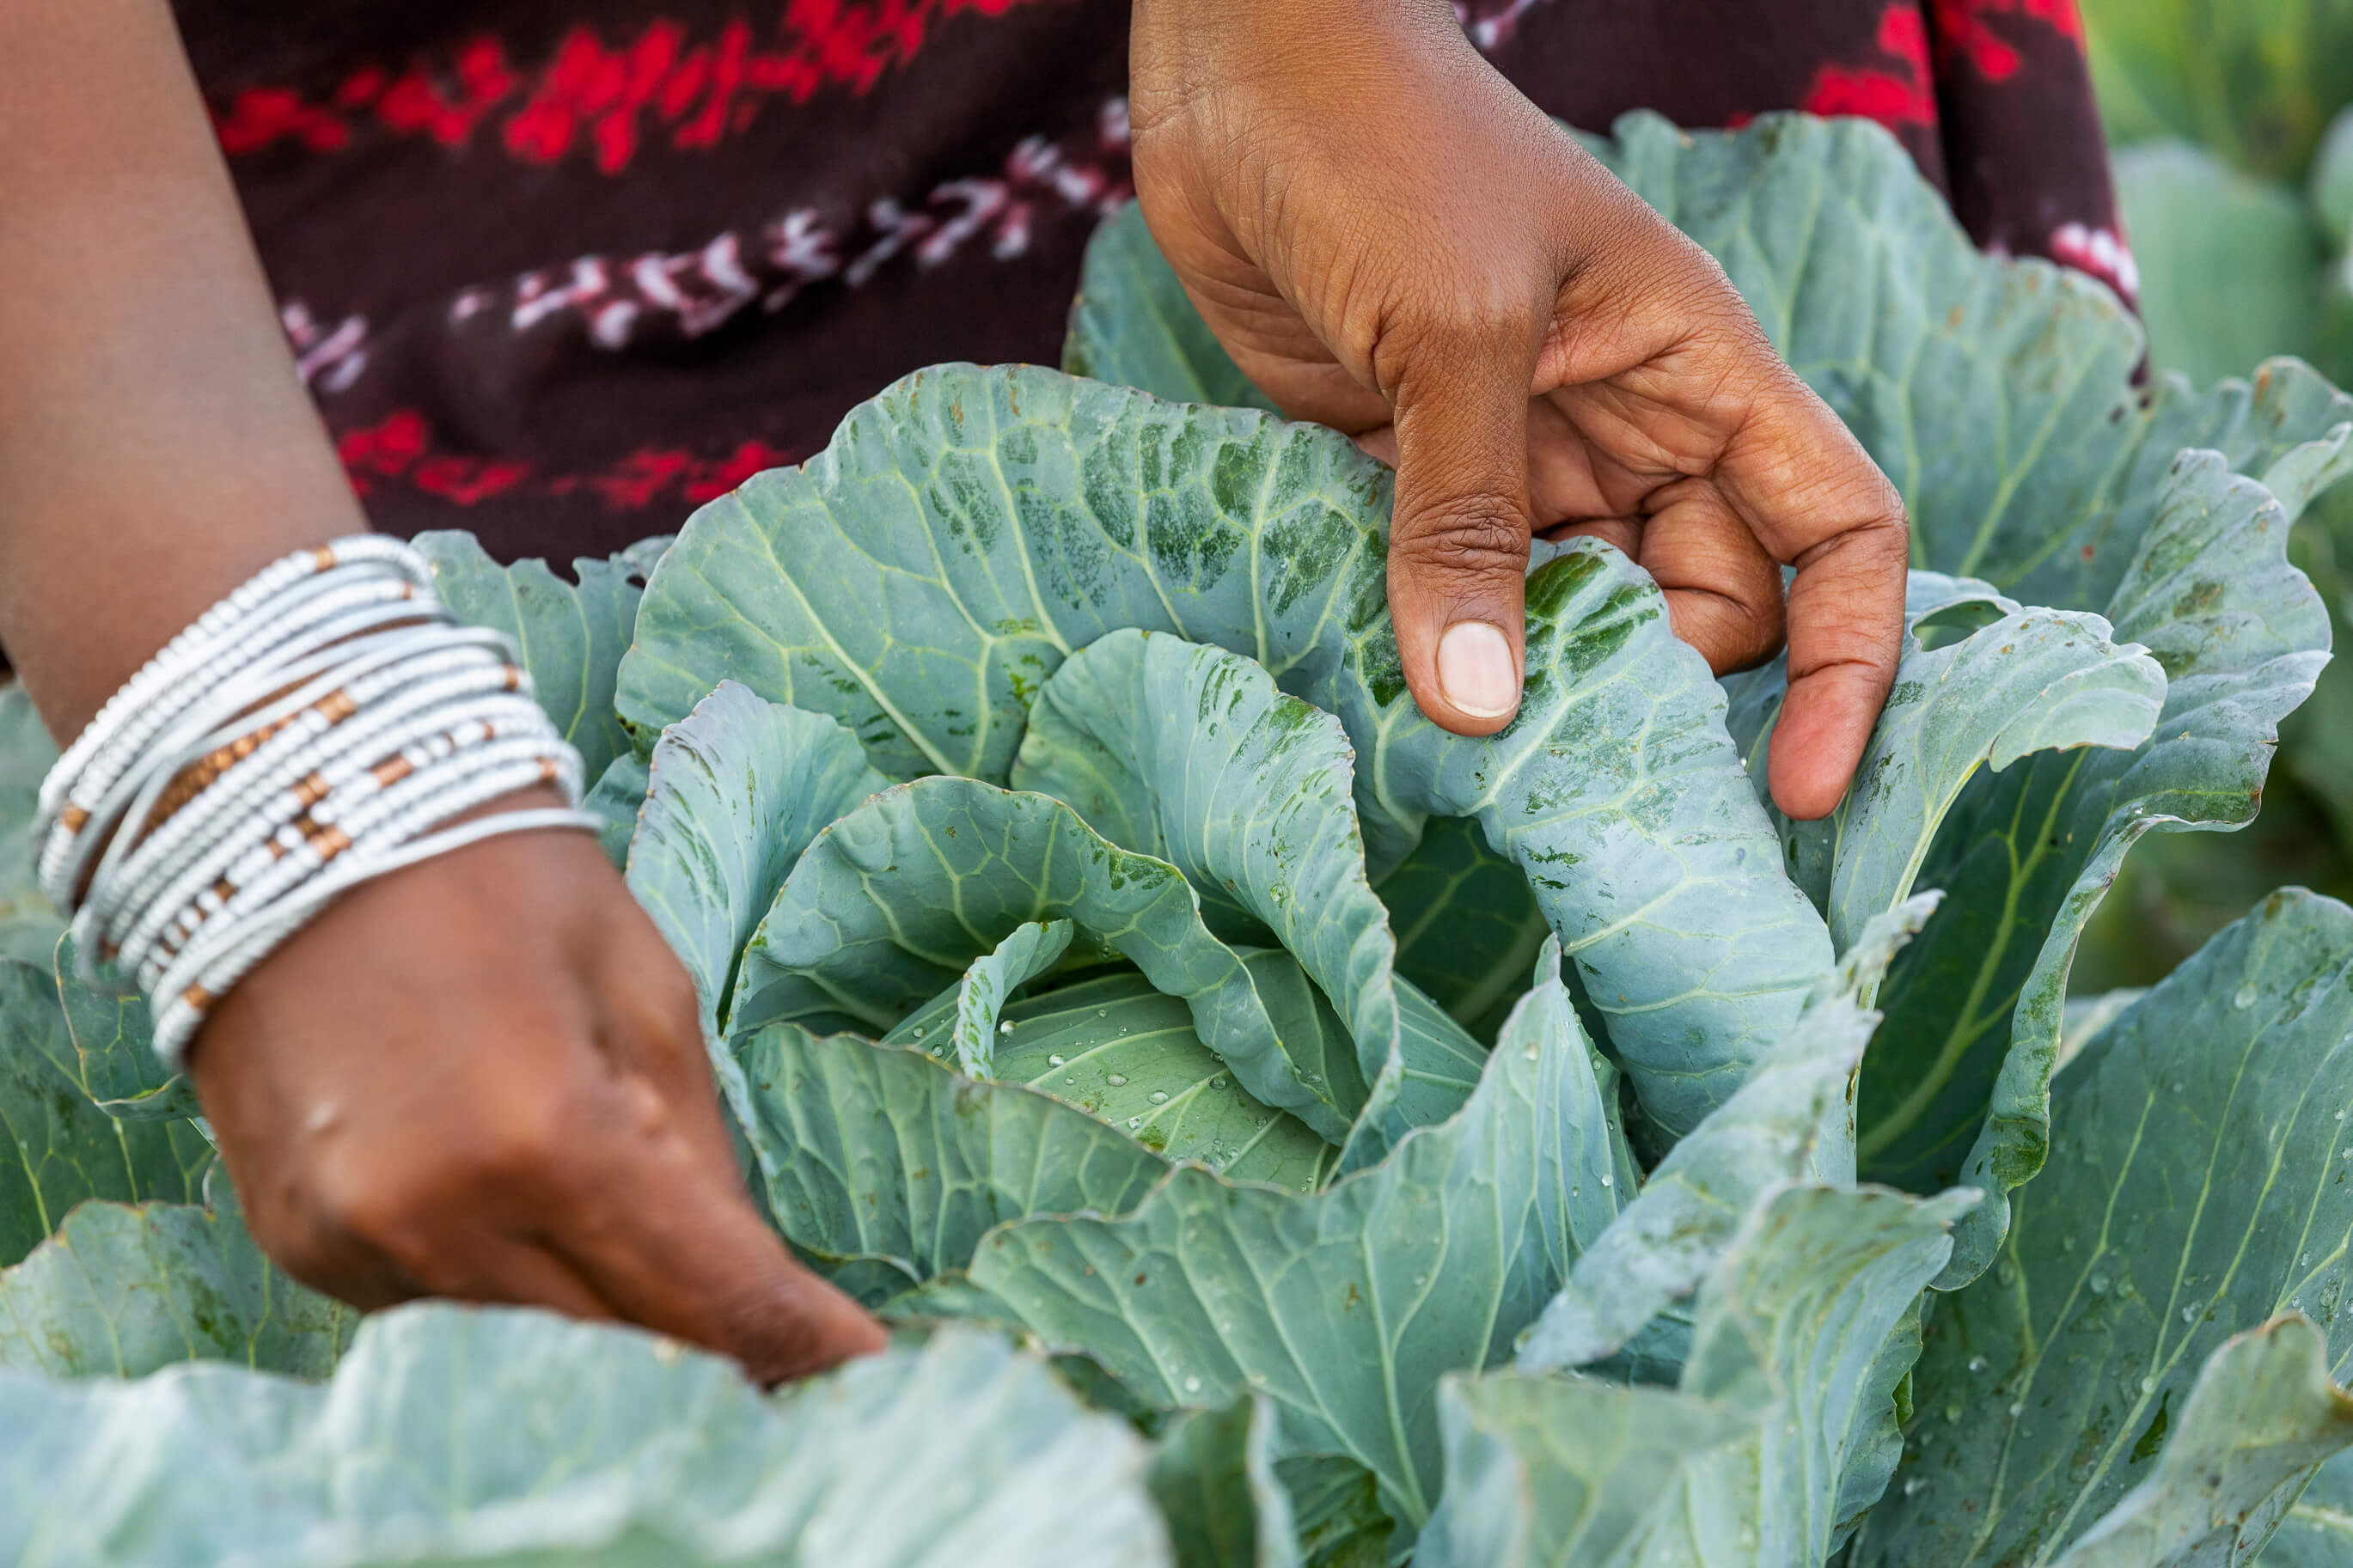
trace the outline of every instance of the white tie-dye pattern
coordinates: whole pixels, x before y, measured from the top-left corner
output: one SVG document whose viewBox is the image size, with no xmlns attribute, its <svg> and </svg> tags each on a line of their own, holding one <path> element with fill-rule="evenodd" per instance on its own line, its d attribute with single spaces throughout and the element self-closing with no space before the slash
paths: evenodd
<svg viewBox="0 0 2353 1568">
<path fill-rule="evenodd" d="M 701 247 L 681 252 L 649 252 L 625 259 L 594 256 L 522 275 L 506 288 L 470 288 L 452 298 L 450 318 L 462 321 L 504 300 L 507 325 L 517 333 L 576 320 L 591 344 L 615 350 L 658 339 L 695 339 L 712 331 L 754 302 L 777 310 L 812 284 L 838 279 L 846 287 L 863 287 L 886 266 L 903 258 L 922 267 L 936 267 L 978 241 L 999 261 L 1027 254 L 1039 209 L 1109 213 L 1131 194 L 1124 168 L 1129 121 L 1124 98 L 1104 103 L 1092 130 L 1055 142 L 1039 135 L 1021 141 L 994 174 L 944 180 L 915 205 L 888 195 L 869 203 L 861 220 L 845 227 L 829 226 L 820 212 L 803 206 L 749 231 L 727 230 Z"/>
</svg>

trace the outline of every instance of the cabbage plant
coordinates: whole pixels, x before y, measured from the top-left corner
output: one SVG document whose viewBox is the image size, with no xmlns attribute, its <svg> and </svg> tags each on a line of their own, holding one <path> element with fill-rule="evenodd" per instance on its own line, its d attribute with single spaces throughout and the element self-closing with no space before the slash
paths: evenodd
<svg viewBox="0 0 2353 1568">
<path fill-rule="evenodd" d="M 153 1064 L 139 1005 L 58 982 L 71 965 L 0 959 L 0 1552 L 37 1561 L 1617 1564 L 2203 1563 L 2248 1561 L 2352 1427 L 2353 1288 L 2353 910 L 2288 889 L 2146 994 L 2068 1010 L 2067 970 L 2084 922 L 2139 837 L 2250 821 L 2277 732 L 2326 660 L 2327 616 L 2284 550 L 2295 513 L 2352 465 L 2353 403 L 2293 361 L 2200 395 L 2173 377 L 2137 390 L 2137 328 L 2098 287 L 2041 264 L 1978 257 L 1892 140 L 1871 127 L 1786 118 L 1710 136 L 1632 116 L 1597 152 L 1722 260 L 1786 355 L 1838 407 L 1907 496 L 1915 524 L 1904 666 L 1847 801 L 1820 824 L 1780 819 L 1762 790 L 1780 671 L 1713 679 L 1639 568 L 1590 540 L 1532 551 L 1526 702 L 1502 734 L 1469 741 L 1423 721 L 1401 682 L 1382 592 L 1391 475 L 1334 433 L 1274 418 L 1217 349 L 1131 211 L 1089 253 L 1064 369 L 936 365 L 881 393 L 804 467 L 761 475 L 663 541 L 575 574 L 495 566 L 463 535 L 425 541 L 453 604 L 514 634 L 550 710 L 598 763 L 608 847 L 688 968 L 751 1186 L 796 1251 L 901 1328 L 887 1354 L 768 1397 L 676 1345 L 532 1313 L 415 1306 L 361 1321 L 275 1272 L 245 1233 L 185 1089 Z M 43 760 L 18 700 L 0 699 L 0 810 L 18 812 Z M 21 952 L 54 921 L 27 906 L 0 933 Z"/>
<path fill-rule="evenodd" d="M 2232 6 L 2179 0 L 2087 0 L 2083 11 L 2114 159 L 2118 205 L 2138 268 L 2139 300 L 2153 363 L 2206 381 L 2236 372 L 2266 353 L 2296 353 L 2341 383 L 2353 375 L 2353 4 L 2341 0 L 2271 0 Z M 2353 668 L 2327 669 L 2311 700 L 2284 725 L 2269 806 L 2251 843 L 2175 843 L 2137 858 L 2088 941 L 2085 966 L 2117 983 L 2147 984 L 2271 886 L 2283 868 L 2340 897 L 2353 887 Z M 2336 491 L 2298 521 L 2290 553 L 2329 602 L 2339 643 L 2353 622 L 2353 492 Z"/>
</svg>

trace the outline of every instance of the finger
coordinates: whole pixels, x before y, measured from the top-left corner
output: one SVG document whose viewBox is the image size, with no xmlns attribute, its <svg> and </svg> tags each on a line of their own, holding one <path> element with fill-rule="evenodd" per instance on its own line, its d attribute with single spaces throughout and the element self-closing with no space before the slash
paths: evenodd
<svg viewBox="0 0 2353 1568">
<path fill-rule="evenodd" d="M 635 1322 L 733 1357 L 764 1384 L 798 1376 L 885 1346 L 885 1333 L 852 1300 L 797 1265 L 727 1174 L 717 1173 L 678 1130 L 662 1098 L 644 1080 L 624 1076 L 606 1110 L 617 1122 L 590 1142 L 628 1159 L 627 1196 L 617 1194 L 603 1158 L 590 1159 L 574 1171 L 572 1201 L 561 1204 L 547 1242 L 601 1297 Z"/>
<path fill-rule="evenodd" d="M 1227 338 L 1238 368 L 1289 418 L 1325 425 L 1352 435 L 1387 426 L 1391 409 L 1380 394 L 1351 375 L 1310 335 L 1302 346 L 1273 353 L 1257 352 L 1250 344 Z"/>
<path fill-rule="evenodd" d="M 1781 572 L 1759 542 L 1711 483 L 1686 479 L 1664 488 L 1652 499 L 1655 509 L 1643 523 L 1638 560 L 1664 590 L 1674 633 L 1703 654 L 1717 675 L 1755 667 L 1779 650 L 1784 628 Z"/>
<path fill-rule="evenodd" d="M 1641 561 L 1643 531 L 1641 520 L 1630 518 L 1609 518 L 1559 525 L 1540 531 L 1541 536 L 1548 541 L 1561 542 L 1578 538 L 1593 538 L 1609 544 L 1632 560 Z"/>
<path fill-rule="evenodd" d="M 1528 425 L 1528 458 L 1531 519 L 1539 532 L 1558 524 L 1599 521 L 1632 517 L 1657 479 L 1633 482 L 1625 469 L 1588 442 L 1554 395 L 1531 400 Z"/>
<path fill-rule="evenodd" d="M 1774 361 L 1716 469 L 1717 482 L 1773 557 L 1797 568 L 1788 593 L 1788 693 L 1772 742 L 1768 774 L 1775 803 L 1794 818 L 1827 816 L 1842 797 L 1894 677 L 1901 647 L 1909 535 L 1901 498 L 1845 426 L 1786 368 Z"/>
<path fill-rule="evenodd" d="M 612 1305 L 602 1299 L 569 1263 L 541 1245 L 491 1231 L 448 1238 L 436 1247 L 423 1294 L 477 1303 L 526 1306 L 548 1309 L 587 1321 L 611 1321 L 618 1316 Z"/>
<path fill-rule="evenodd" d="M 1641 483 L 1609 459 L 1598 456 L 1550 396 L 1530 401 L 1527 429 L 1527 467 L 1530 520 L 1535 531 L 1555 538 L 1576 537 L 1589 531 L 1581 525 L 1590 523 L 1618 531 L 1598 535 L 1619 542 L 1618 534 L 1633 526 L 1619 514 L 1630 510 L 1655 480 Z M 1394 426 L 1386 423 L 1352 437 L 1358 448 L 1395 468 L 1399 458 Z M 1609 486 L 1624 489 L 1626 500 L 1613 500 Z"/>
<path fill-rule="evenodd" d="M 1540 342 L 1541 325 L 1531 321 L 1454 334 L 1419 345 L 1384 383 L 1394 385 L 1398 474 L 1388 562 L 1389 601 L 1405 678 L 1422 711 L 1440 727 L 1467 735 L 1491 734 L 1509 722 L 1520 702 L 1525 633 L 1525 583 L 1530 536 L 1527 470 L 1528 384 Z"/>
</svg>

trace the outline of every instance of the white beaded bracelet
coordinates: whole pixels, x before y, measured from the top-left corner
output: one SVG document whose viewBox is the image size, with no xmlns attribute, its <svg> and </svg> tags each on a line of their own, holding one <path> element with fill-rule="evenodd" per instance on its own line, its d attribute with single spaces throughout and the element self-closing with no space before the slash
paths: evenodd
<svg viewBox="0 0 2353 1568">
<path fill-rule="evenodd" d="M 581 761 L 531 698 L 529 681 L 499 634 L 460 626 L 434 596 L 427 564 L 402 542 L 368 534 L 296 552 L 266 567 L 173 639 L 107 702 L 44 781 L 35 830 L 41 886 L 72 918 L 84 978 L 112 959 L 151 995 L 156 1053 L 174 1068 L 214 1003 L 333 898 L 365 880 L 500 834 L 554 827 L 596 830 L 598 819 L 580 810 Z M 441 824 L 535 784 L 557 787 L 568 807 L 506 811 L 448 828 Z"/>
</svg>

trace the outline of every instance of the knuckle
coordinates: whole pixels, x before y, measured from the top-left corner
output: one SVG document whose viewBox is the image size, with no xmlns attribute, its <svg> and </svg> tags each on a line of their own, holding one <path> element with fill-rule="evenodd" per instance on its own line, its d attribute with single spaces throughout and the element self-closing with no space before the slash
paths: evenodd
<svg viewBox="0 0 2353 1568">
<path fill-rule="evenodd" d="M 523 1192 L 545 1186 L 548 1176 L 577 1144 L 577 1122 L 562 1090 L 552 1089 L 541 1093 L 518 1096 L 482 1119 L 471 1144 L 456 1163 L 456 1179 L 472 1192 Z"/>
<path fill-rule="evenodd" d="M 396 1258 L 427 1254 L 433 1238 L 478 1217 L 487 1209 L 529 1203 L 550 1188 L 550 1177 L 573 1146 L 558 1096 L 521 1095 L 491 1113 L 477 1113 L 458 1123 L 342 1151 L 322 1163 L 311 1184 L 311 1202 L 326 1227 Z"/>
<path fill-rule="evenodd" d="M 1430 505 L 1400 519 L 1391 539 L 1391 558 L 1415 574 L 1483 578 L 1505 572 L 1525 572 L 1529 553 L 1529 526 L 1525 513 L 1517 504 L 1504 498 L 1472 496 Z"/>
<path fill-rule="evenodd" d="M 1784 641 L 1785 617 L 1778 591 L 1768 598 L 1755 598 L 1717 589 L 1686 586 L 1670 595 L 1676 632 L 1704 657 L 1714 673 L 1720 676 L 1757 667 L 1778 654 Z"/>
<path fill-rule="evenodd" d="M 418 1238 L 432 1232 L 436 1215 L 448 1213 L 451 1200 L 459 1196 L 435 1171 L 412 1162 L 345 1157 L 330 1161 L 315 1174 L 311 1197 L 322 1228 L 383 1253 L 398 1254 L 414 1250 Z"/>
<path fill-rule="evenodd" d="M 1710 663 L 1715 674 L 1722 675 L 1749 669 L 1767 662 L 1778 653 L 1785 643 L 1785 623 L 1777 603 L 1769 613 L 1746 608 L 1727 618 L 1721 647 L 1710 653 Z"/>
<path fill-rule="evenodd" d="M 1419 378 L 1465 363 L 1484 363 L 1531 351 L 1545 331 L 1552 287 L 1486 269 L 1435 268 L 1427 281 L 1400 289 L 1366 316 L 1366 327 L 1357 351 L 1382 389 L 1401 395 Z"/>
<path fill-rule="evenodd" d="M 1449 360 L 1468 360 L 1477 363 L 1504 360 L 1536 342 L 1548 324 L 1536 309 L 1539 295 L 1534 289 L 1492 284 L 1469 290 L 1433 308 L 1421 335 L 1425 342 L 1446 347 Z"/>
</svg>

